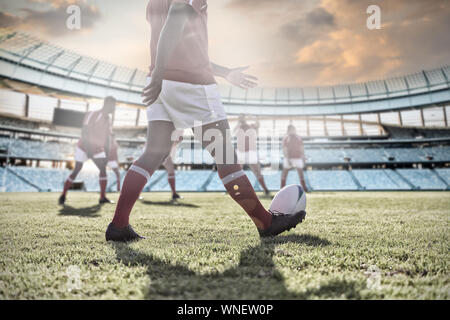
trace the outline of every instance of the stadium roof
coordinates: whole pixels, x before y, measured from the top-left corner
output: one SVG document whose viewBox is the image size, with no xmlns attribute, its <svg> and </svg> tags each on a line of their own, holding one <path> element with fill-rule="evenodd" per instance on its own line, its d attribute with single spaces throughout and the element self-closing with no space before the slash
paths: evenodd
<svg viewBox="0 0 450 320">
<path fill-rule="evenodd" d="M 373 112 L 443 104 L 450 102 L 450 65 L 440 68 L 418 72 L 409 75 L 368 82 L 321 87 L 293 88 L 257 88 L 246 90 L 224 85 L 219 85 L 223 103 L 229 114 L 245 113 L 259 115 L 317 115 Z M 141 105 L 140 94 L 145 82 L 146 71 L 119 66 L 79 54 L 38 39 L 25 33 L 6 28 L 0 28 L 0 76 L 26 82 L 45 87 L 87 96 L 101 98 L 111 94 L 123 102 Z"/>
</svg>

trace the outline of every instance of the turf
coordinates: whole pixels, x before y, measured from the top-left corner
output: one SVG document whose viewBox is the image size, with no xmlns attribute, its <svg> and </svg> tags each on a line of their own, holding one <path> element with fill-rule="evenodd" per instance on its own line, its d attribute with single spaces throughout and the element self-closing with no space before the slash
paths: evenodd
<svg viewBox="0 0 450 320">
<path fill-rule="evenodd" d="M 319 299 L 450 299 L 449 256 L 449 239 L 450 193 L 439 192 L 381 193 L 318 193 L 308 194 L 307 220 L 294 230 L 273 239 L 260 241 L 252 222 L 229 197 L 216 193 L 187 193 L 179 205 L 174 206 L 166 202 L 169 194 L 144 194 L 144 200 L 137 204 L 132 215 L 132 223 L 137 231 L 147 236 L 147 240 L 126 244 L 105 243 L 104 232 L 114 212 L 114 205 L 97 206 L 97 194 L 73 192 L 69 194 L 66 207 L 62 209 L 56 205 L 58 195 L 52 193 L 0 194 L 0 299 Z M 264 204 L 268 207 L 270 200 L 265 199 Z M 117 199 L 117 194 L 112 194 L 111 199 Z"/>
</svg>

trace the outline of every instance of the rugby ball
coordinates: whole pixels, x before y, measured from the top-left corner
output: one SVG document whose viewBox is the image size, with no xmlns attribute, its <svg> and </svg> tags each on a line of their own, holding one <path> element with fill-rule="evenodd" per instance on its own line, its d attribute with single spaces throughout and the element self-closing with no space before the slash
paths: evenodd
<svg viewBox="0 0 450 320">
<path fill-rule="evenodd" d="M 275 196 L 270 206 L 270 212 L 275 213 L 279 213 L 287 215 L 291 215 L 297 213 L 301 211 L 306 211 L 306 194 L 303 189 L 300 185 L 288 185 L 281 189 Z"/>
</svg>

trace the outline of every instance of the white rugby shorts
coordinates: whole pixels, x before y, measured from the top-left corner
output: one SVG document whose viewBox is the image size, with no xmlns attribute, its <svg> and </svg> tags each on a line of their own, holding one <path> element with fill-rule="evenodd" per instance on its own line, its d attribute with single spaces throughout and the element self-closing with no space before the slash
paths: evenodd
<svg viewBox="0 0 450 320">
<path fill-rule="evenodd" d="M 203 85 L 198 85 L 182 82 L 163 80 L 162 86 L 162 90 L 157 100 L 147 108 L 147 121 L 168 121 L 173 123 L 176 129 L 184 129 L 196 127 L 227 119 L 225 111 L 221 101 L 219 90 L 217 84 Z M 151 78 L 147 77 L 147 84 L 151 82 Z"/>
<path fill-rule="evenodd" d="M 299 158 L 294 158 L 292 159 L 286 158 L 285 157 L 283 163 L 284 161 L 283 168 L 286 169 L 290 169 L 294 168 L 297 169 L 303 169 L 304 167 L 303 159 Z"/>
</svg>

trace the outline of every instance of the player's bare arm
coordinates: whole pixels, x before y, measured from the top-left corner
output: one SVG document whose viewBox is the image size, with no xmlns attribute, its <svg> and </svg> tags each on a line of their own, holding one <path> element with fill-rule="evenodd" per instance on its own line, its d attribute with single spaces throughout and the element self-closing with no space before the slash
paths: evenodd
<svg viewBox="0 0 450 320">
<path fill-rule="evenodd" d="M 211 63 L 212 70 L 214 75 L 221 77 L 225 79 L 230 83 L 235 86 L 245 89 L 253 88 L 257 86 L 257 78 L 251 75 L 244 73 L 245 70 L 248 69 L 248 66 L 235 68 L 230 69 L 213 63 Z"/>
<path fill-rule="evenodd" d="M 154 103 L 157 99 L 161 91 L 164 72 L 168 63 L 168 60 L 182 37 L 185 25 L 191 15 L 198 14 L 190 6 L 184 3 L 173 3 L 170 8 L 166 22 L 162 30 L 158 44 L 155 67 L 151 75 L 151 83 L 144 88 L 142 96 L 144 97 L 143 103 L 148 106 Z"/>
</svg>

